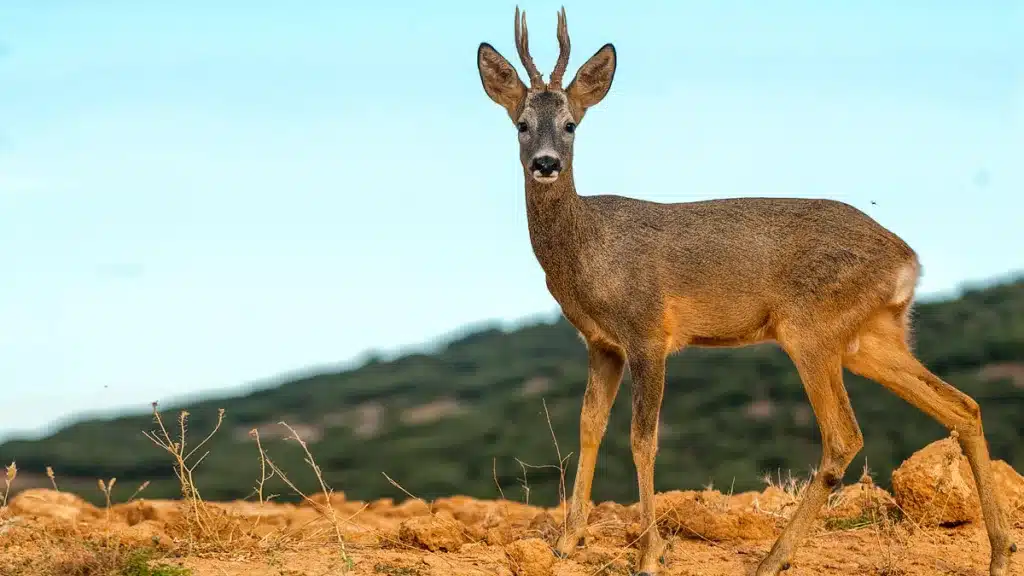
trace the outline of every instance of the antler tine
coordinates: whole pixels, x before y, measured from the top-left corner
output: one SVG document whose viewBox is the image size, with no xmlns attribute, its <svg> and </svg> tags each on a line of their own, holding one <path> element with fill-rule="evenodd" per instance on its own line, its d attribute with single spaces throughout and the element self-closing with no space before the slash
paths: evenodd
<svg viewBox="0 0 1024 576">
<path fill-rule="evenodd" d="M 538 70 L 529 52 L 528 41 L 528 32 L 527 28 L 525 10 L 520 14 L 519 6 L 516 6 L 515 23 L 515 40 L 518 53 L 530 79 L 532 89 L 544 88 L 544 84 L 542 76 Z"/>
<path fill-rule="evenodd" d="M 567 68 L 570 52 L 570 40 L 567 27 L 566 15 L 564 6 L 563 5 L 558 15 L 557 36 L 560 50 L 559 55 L 554 68 L 550 76 L 549 87 L 560 90 L 563 77 Z"/>
</svg>

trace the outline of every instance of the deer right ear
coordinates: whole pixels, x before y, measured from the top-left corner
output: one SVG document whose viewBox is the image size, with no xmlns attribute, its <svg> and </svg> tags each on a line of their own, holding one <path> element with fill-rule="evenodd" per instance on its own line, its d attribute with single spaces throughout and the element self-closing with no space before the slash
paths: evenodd
<svg viewBox="0 0 1024 576">
<path fill-rule="evenodd" d="M 580 116 L 589 108 L 600 102 L 610 90 L 615 73 L 617 61 L 616 51 L 612 43 L 607 43 L 582 65 L 570 85 L 566 88 L 566 92 L 571 102 L 575 104 L 580 110 Z"/>
<path fill-rule="evenodd" d="M 485 91 L 492 100 L 506 109 L 510 117 L 515 121 L 517 112 L 525 97 L 527 90 L 526 86 L 520 79 L 514 67 L 488 43 L 480 43 L 477 56 L 479 74 Z"/>
</svg>

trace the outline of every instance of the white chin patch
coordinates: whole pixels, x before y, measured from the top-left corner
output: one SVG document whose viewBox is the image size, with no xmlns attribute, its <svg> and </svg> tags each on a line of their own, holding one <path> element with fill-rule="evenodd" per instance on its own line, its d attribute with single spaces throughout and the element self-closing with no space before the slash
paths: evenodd
<svg viewBox="0 0 1024 576">
<path fill-rule="evenodd" d="M 558 178 L 559 172 L 556 171 L 546 176 L 542 175 L 540 171 L 534 171 L 532 174 L 533 178 L 539 183 L 548 184 L 555 182 Z"/>
</svg>

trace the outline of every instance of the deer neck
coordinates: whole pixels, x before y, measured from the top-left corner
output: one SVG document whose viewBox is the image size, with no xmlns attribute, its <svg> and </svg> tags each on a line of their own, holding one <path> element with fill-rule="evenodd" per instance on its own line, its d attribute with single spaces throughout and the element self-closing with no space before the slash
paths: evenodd
<svg viewBox="0 0 1024 576">
<path fill-rule="evenodd" d="M 570 272 L 580 264 L 579 256 L 584 242 L 589 236 L 586 231 L 590 224 L 586 207 L 576 191 L 571 168 L 562 173 L 554 183 L 544 184 L 535 181 L 529 173 L 525 173 L 527 214 L 530 237 L 533 250 L 541 266 L 549 276 L 563 272 Z"/>
</svg>

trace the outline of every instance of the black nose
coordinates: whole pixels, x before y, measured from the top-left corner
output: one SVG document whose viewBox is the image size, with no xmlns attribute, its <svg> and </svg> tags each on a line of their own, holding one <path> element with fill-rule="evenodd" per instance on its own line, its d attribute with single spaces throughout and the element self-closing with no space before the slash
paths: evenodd
<svg viewBox="0 0 1024 576">
<path fill-rule="evenodd" d="M 548 176 L 561 169 L 561 164 L 559 159 L 552 156 L 546 155 L 534 158 L 531 165 L 531 169 L 534 171 L 538 171 L 544 176 Z"/>
</svg>

